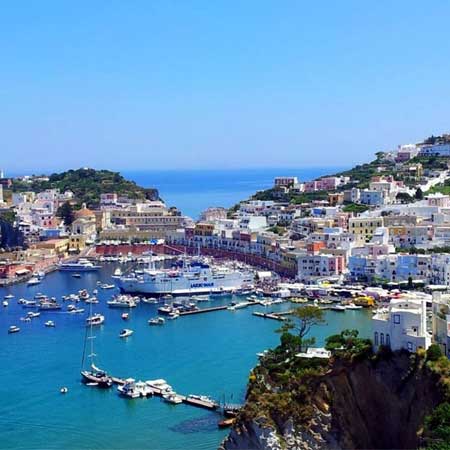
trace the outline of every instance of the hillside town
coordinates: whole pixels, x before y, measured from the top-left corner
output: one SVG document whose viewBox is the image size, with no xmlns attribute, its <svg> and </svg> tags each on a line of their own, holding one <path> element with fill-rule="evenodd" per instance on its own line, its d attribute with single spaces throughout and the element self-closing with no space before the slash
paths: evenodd
<svg viewBox="0 0 450 450">
<path fill-rule="evenodd" d="M 377 152 L 375 161 L 354 168 L 347 172 L 303 182 L 294 176 L 279 176 L 274 179 L 272 189 L 260 192 L 230 209 L 210 206 L 196 221 L 158 199 L 133 198 L 116 192 L 102 192 L 97 206 L 89 208 L 69 190 L 47 189 L 38 192 L 31 190 L 14 191 L 14 180 L 0 173 L 0 199 L 2 223 L 0 240 L 4 246 L 0 261 L 0 282 L 6 284 L 27 280 L 39 271 L 47 272 L 56 269 L 59 263 L 79 257 L 102 258 L 112 255 L 128 256 L 146 253 L 201 254 L 224 260 L 238 261 L 277 274 L 279 280 L 300 283 L 304 286 L 319 286 L 325 283 L 343 286 L 360 285 L 368 287 L 412 289 L 425 286 L 434 293 L 437 340 L 442 343 L 445 354 L 450 354 L 450 341 L 446 329 L 450 321 L 448 295 L 444 292 L 450 289 L 450 150 L 449 136 L 433 137 L 420 144 L 401 145 L 395 151 Z M 426 327 L 427 314 L 422 298 L 400 297 L 374 316 L 374 346 L 391 344 L 409 349 L 429 346 L 432 338 Z M 45 181 L 44 177 L 23 177 L 19 180 L 22 185 Z M 400 321 L 409 323 L 407 333 L 392 329 Z M 373 290 L 372 297 L 382 295 Z"/>
</svg>

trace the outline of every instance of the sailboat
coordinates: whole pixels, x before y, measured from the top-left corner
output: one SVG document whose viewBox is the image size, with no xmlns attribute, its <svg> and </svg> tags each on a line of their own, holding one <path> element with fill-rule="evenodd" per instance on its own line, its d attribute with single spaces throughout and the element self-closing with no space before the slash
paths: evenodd
<svg viewBox="0 0 450 450">
<path fill-rule="evenodd" d="M 93 334 L 93 325 L 92 320 L 89 327 L 89 334 L 87 338 L 90 342 L 90 353 L 88 357 L 90 361 L 90 368 L 87 370 L 82 370 L 81 373 L 82 377 L 82 381 L 87 384 L 93 383 L 92 384 L 101 388 L 109 388 L 113 386 L 113 381 L 111 377 L 103 370 L 97 367 L 94 362 L 95 357 L 98 356 L 94 352 L 94 341 L 95 337 Z M 82 365 L 84 362 L 84 358 L 86 347 L 86 340 L 85 342 Z M 92 318 L 92 302 L 90 305 L 90 315 Z"/>
</svg>

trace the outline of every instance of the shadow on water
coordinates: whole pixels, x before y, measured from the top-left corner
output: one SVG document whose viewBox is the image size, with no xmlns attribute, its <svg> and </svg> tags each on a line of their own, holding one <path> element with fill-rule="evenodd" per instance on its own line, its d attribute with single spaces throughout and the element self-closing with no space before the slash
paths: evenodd
<svg viewBox="0 0 450 450">
<path fill-rule="evenodd" d="M 217 424 L 219 420 L 220 416 L 216 414 L 212 413 L 205 416 L 193 419 L 189 419 L 181 422 L 169 428 L 172 431 L 177 433 L 186 434 L 216 431 L 217 429 Z"/>
</svg>

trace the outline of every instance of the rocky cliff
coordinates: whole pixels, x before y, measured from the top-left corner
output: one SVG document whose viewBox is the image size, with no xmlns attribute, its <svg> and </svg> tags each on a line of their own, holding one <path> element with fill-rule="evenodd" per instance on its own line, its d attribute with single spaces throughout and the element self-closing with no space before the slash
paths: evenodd
<svg viewBox="0 0 450 450">
<path fill-rule="evenodd" d="M 308 378 L 306 384 L 307 394 L 299 414 L 295 413 L 295 418 L 285 416 L 286 409 L 291 410 L 291 405 L 275 402 L 271 407 L 264 403 L 251 405 L 266 395 L 251 395 L 256 383 L 250 383 L 246 405 L 236 424 L 222 445 L 223 450 L 248 449 L 274 450 L 345 449 L 404 449 L 417 448 L 420 443 L 420 433 L 425 417 L 442 401 L 444 396 L 439 376 L 428 368 L 423 357 L 405 352 L 397 352 L 379 356 L 354 360 L 336 358 L 317 376 Z M 264 380 L 265 386 L 274 395 L 280 395 L 280 388 L 271 384 L 267 375 Z M 255 378 L 260 377 L 263 372 L 257 368 Z"/>
</svg>

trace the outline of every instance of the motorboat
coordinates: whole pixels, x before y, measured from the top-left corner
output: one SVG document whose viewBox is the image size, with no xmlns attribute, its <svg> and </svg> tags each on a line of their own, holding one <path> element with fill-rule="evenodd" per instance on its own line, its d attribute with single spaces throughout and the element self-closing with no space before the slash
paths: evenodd
<svg viewBox="0 0 450 450">
<path fill-rule="evenodd" d="M 82 313 L 86 310 L 83 308 L 76 308 L 74 309 L 73 309 L 69 311 L 67 311 L 71 314 L 77 314 Z"/>
<path fill-rule="evenodd" d="M 51 300 L 48 300 L 40 302 L 39 306 L 39 310 L 44 311 L 55 310 L 59 310 L 61 309 L 61 305 Z"/>
<path fill-rule="evenodd" d="M 354 303 L 350 303 L 346 305 L 345 308 L 349 310 L 358 310 L 364 308 L 360 305 L 355 305 Z"/>
<path fill-rule="evenodd" d="M 330 309 L 337 312 L 344 312 L 346 311 L 346 307 L 343 305 L 337 304 L 339 305 L 332 306 Z"/>
<path fill-rule="evenodd" d="M 158 304 L 158 299 L 153 297 L 149 297 L 151 298 L 142 298 L 142 300 L 144 303 L 151 304 Z"/>
<path fill-rule="evenodd" d="M 179 404 L 183 402 L 183 399 L 175 393 L 171 393 L 169 394 L 165 394 L 162 396 L 165 402 L 173 404 Z"/>
<path fill-rule="evenodd" d="M 89 298 L 89 294 L 87 290 L 85 289 L 83 289 L 79 291 L 79 298 L 83 300 L 87 300 Z"/>
<path fill-rule="evenodd" d="M 41 279 L 37 277 L 33 277 L 29 279 L 27 283 L 28 286 L 33 286 L 41 283 Z"/>
<path fill-rule="evenodd" d="M 126 379 L 124 384 L 119 386 L 118 389 L 119 395 L 129 398 L 133 399 L 143 397 L 148 397 L 153 395 L 153 389 L 144 382 L 140 381 L 136 381 L 132 378 Z"/>
<path fill-rule="evenodd" d="M 7 300 L 5 300 L 2 302 L 2 306 L 4 307 L 7 307 L 9 304 Z"/>
<path fill-rule="evenodd" d="M 15 296 L 12 294 L 7 294 L 9 295 L 5 295 L 4 298 L 6 300 L 13 299 Z"/>
<path fill-rule="evenodd" d="M 13 325 L 9 327 L 8 332 L 9 334 L 16 333 L 20 331 L 20 328 L 17 326 Z"/>
<path fill-rule="evenodd" d="M 121 338 L 125 338 L 130 336 L 135 332 L 132 330 L 128 329 L 124 329 L 120 332 L 119 337 Z"/>
<path fill-rule="evenodd" d="M 86 320 L 86 322 L 88 326 L 90 325 L 95 326 L 103 324 L 105 320 L 105 317 L 102 315 L 98 313 L 88 317 Z"/>
<path fill-rule="evenodd" d="M 98 304 L 99 302 L 99 300 L 95 297 L 91 297 L 85 300 L 86 305 L 87 304 Z"/>
<path fill-rule="evenodd" d="M 30 317 L 31 319 L 36 318 L 40 316 L 40 312 L 33 312 L 31 311 L 27 313 L 27 317 Z"/>
<path fill-rule="evenodd" d="M 55 327 L 55 325 L 54 321 L 50 320 L 49 320 L 45 322 L 45 327 Z"/>
<path fill-rule="evenodd" d="M 125 295 L 114 296 L 110 301 L 107 301 L 108 306 L 111 308 L 132 308 L 137 306 L 135 299 L 133 297 Z"/>
<path fill-rule="evenodd" d="M 169 312 L 168 318 L 169 320 L 173 320 L 177 319 L 180 315 L 180 313 L 176 310 L 174 311 L 170 313 Z"/>
<path fill-rule="evenodd" d="M 163 325 L 165 323 L 165 319 L 161 317 L 155 317 L 157 318 L 153 318 L 148 321 L 149 325 Z"/>
<path fill-rule="evenodd" d="M 121 316 L 122 319 L 124 320 L 128 320 L 129 316 L 129 313 L 123 313 Z"/>
<path fill-rule="evenodd" d="M 110 289 L 114 289 L 116 286 L 113 284 L 104 284 L 100 285 L 101 288 L 106 290 Z"/>
<path fill-rule="evenodd" d="M 23 299 L 23 302 L 21 304 L 23 308 L 34 308 L 38 306 L 37 303 L 37 301 L 33 300 L 27 300 Z"/>
<path fill-rule="evenodd" d="M 77 279 L 81 278 L 81 274 L 77 273 L 76 273 L 72 274 L 73 279 L 74 278 L 78 278 Z"/>
</svg>

